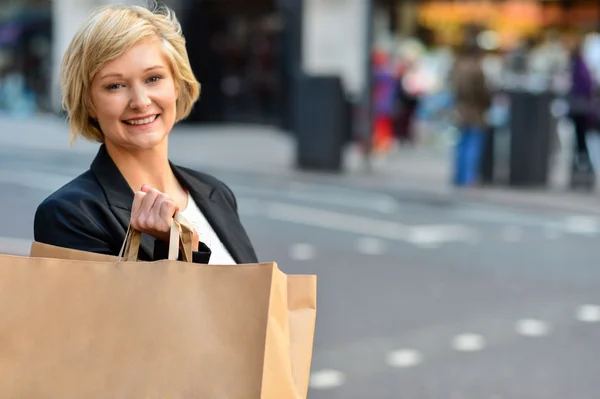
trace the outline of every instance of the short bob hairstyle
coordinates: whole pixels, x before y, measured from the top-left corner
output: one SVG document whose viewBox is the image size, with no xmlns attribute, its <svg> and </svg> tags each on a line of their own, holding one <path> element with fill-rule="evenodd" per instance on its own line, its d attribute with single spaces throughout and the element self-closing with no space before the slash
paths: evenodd
<svg viewBox="0 0 600 399">
<path fill-rule="evenodd" d="M 63 109 L 68 113 L 72 142 L 80 135 L 92 141 L 104 142 L 104 137 L 97 122 L 91 118 L 89 111 L 93 109 L 90 98 L 90 86 L 96 74 L 106 63 L 122 55 L 132 46 L 142 40 L 157 37 L 162 43 L 165 55 L 170 63 L 175 83 L 179 91 L 179 95 L 176 106 L 176 123 L 189 115 L 200 94 L 200 85 L 194 75 L 189 62 L 181 27 L 173 11 L 165 6 L 146 7 L 131 5 L 111 5 L 101 7 L 92 12 L 75 36 L 69 46 L 62 61 L 60 79 Z"/>
</svg>

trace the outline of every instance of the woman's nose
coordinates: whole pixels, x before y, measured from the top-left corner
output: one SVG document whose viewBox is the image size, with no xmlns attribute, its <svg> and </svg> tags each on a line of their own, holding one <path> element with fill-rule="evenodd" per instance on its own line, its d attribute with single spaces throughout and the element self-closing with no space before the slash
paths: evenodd
<svg viewBox="0 0 600 399">
<path fill-rule="evenodd" d="M 148 95 L 146 91 L 143 87 L 137 87 L 132 91 L 132 95 L 130 103 L 130 108 L 138 110 L 143 110 L 147 108 L 151 104 L 151 100 Z"/>
</svg>

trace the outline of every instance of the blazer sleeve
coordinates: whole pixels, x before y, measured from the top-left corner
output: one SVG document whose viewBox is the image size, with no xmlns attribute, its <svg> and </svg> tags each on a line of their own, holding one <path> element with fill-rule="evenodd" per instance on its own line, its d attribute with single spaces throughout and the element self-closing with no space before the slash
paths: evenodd
<svg viewBox="0 0 600 399">
<path fill-rule="evenodd" d="M 90 213 L 85 211 L 84 207 L 80 207 L 62 199 L 48 199 L 39 206 L 34 216 L 34 239 L 39 242 L 61 247 L 109 255 L 115 255 L 114 238 L 104 229 L 100 226 Z"/>
</svg>

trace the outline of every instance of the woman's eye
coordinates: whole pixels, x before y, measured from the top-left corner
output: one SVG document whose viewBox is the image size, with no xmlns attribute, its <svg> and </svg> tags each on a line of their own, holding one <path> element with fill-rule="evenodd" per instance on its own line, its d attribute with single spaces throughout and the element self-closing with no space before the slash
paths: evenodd
<svg viewBox="0 0 600 399">
<path fill-rule="evenodd" d="M 162 79 L 162 76 L 158 75 L 148 78 L 147 82 L 148 81 L 150 83 L 155 83 Z"/>
<path fill-rule="evenodd" d="M 109 90 L 116 90 L 122 87 L 122 85 L 120 84 L 111 84 L 106 87 Z"/>
</svg>

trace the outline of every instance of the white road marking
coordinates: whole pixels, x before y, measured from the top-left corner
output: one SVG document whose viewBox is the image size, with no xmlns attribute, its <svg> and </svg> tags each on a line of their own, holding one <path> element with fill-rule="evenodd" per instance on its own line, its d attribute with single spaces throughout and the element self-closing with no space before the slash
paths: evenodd
<svg viewBox="0 0 600 399">
<path fill-rule="evenodd" d="M 521 240 L 523 236 L 523 232 L 522 229 L 516 226 L 508 226 L 503 229 L 502 236 L 505 241 L 510 242 L 517 242 Z"/>
<path fill-rule="evenodd" d="M 381 240 L 377 238 L 369 237 L 364 237 L 357 240 L 356 247 L 357 251 L 362 254 L 367 255 L 371 255 L 375 256 L 384 254 L 386 251 L 386 247 L 385 243 Z"/>
<path fill-rule="evenodd" d="M 0 254 L 4 254 L 24 256 L 28 256 L 31 248 L 32 240 L 16 238 L 8 237 L 0 237 Z"/>
<path fill-rule="evenodd" d="M 423 359 L 422 355 L 417 351 L 410 349 L 400 349 L 402 350 L 393 351 L 387 354 L 387 364 L 392 367 L 403 368 L 407 368 L 415 366 L 421 363 Z"/>
<path fill-rule="evenodd" d="M 441 243 L 448 241 L 448 238 L 452 237 L 454 231 L 460 234 L 460 230 L 455 230 L 455 226 L 416 226 L 411 228 L 409 236 L 407 240 L 413 244 L 425 248 L 435 248 L 439 247 Z M 469 237 L 466 241 L 469 241 L 473 238 Z M 462 227 L 458 228 L 462 230 Z"/>
<path fill-rule="evenodd" d="M 578 309 L 577 314 L 577 320 L 588 323 L 596 323 L 600 322 L 600 306 L 594 305 L 583 305 Z"/>
<path fill-rule="evenodd" d="M 587 235 L 594 235 L 600 233 L 600 226 L 597 219 L 593 217 L 583 216 L 571 216 L 565 220 L 565 230 L 570 233 L 576 234 Z"/>
<path fill-rule="evenodd" d="M 312 260 L 315 256 L 315 249 L 313 245 L 306 243 L 298 243 L 291 246 L 289 253 L 290 258 L 294 260 L 303 261 Z"/>
<path fill-rule="evenodd" d="M 278 189 L 266 188 L 252 187 L 241 185 L 230 185 L 236 194 L 247 195 L 267 196 L 306 202 L 311 203 L 316 203 L 375 211 L 388 214 L 395 213 L 399 207 L 396 201 L 386 196 L 367 193 L 363 193 L 356 195 L 351 195 L 340 193 L 328 193 L 314 188 L 310 191 L 304 190 L 300 191 L 291 189 L 283 188 Z"/>
<path fill-rule="evenodd" d="M 328 184 L 306 183 L 302 182 L 292 181 L 289 186 L 290 190 L 304 192 L 304 193 L 308 192 L 320 196 L 326 194 L 333 195 L 337 197 L 343 196 L 349 198 L 354 198 L 362 202 L 369 201 L 373 203 L 376 209 L 378 209 L 384 213 L 392 213 L 398 211 L 400 207 L 398 202 L 393 196 L 377 192 L 362 190 L 358 190 L 345 187 Z"/>
<path fill-rule="evenodd" d="M 325 369 L 311 373 L 310 380 L 309 384 L 311 388 L 316 389 L 330 389 L 338 387 L 344 384 L 346 380 L 346 376 L 341 372 L 336 370 L 330 369 Z"/>
<path fill-rule="evenodd" d="M 455 337 L 452 341 L 452 349 L 463 352 L 473 352 L 482 350 L 485 346 L 485 340 L 483 336 L 478 334 L 462 334 Z"/>
<path fill-rule="evenodd" d="M 452 215 L 472 221 L 492 224 L 511 225 L 515 225 L 531 227 L 552 227 L 559 224 L 554 221 L 548 220 L 548 218 L 524 213 L 523 212 L 493 209 L 486 207 L 482 209 L 474 208 L 476 209 L 461 209 L 450 211 Z"/>
<path fill-rule="evenodd" d="M 406 242 L 417 245 L 436 245 L 447 242 L 468 242 L 474 233 L 474 229 L 461 225 L 448 225 L 408 226 L 395 222 L 336 212 L 277 202 L 269 202 L 266 207 L 266 216 L 274 220 L 282 221 L 333 230 Z"/>
<path fill-rule="evenodd" d="M 544 321 L 533 319 L 524 319 L 518 321 L 516 325 L 516 332 L 522 336 L 531 337 L 540 337 L 544 336 L 548 334 L 550 329 L 548 324 Z"/>
</svg>

